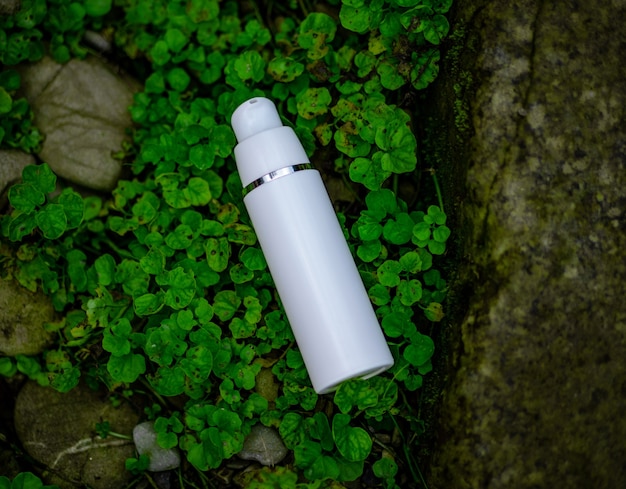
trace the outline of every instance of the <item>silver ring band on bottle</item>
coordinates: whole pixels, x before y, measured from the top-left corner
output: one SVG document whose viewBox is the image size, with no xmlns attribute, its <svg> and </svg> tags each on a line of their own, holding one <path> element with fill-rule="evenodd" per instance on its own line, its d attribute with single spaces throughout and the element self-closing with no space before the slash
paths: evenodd
<svg viewBox="0 0 626 489">
<path fill-rule="evenodd" d="M 243 188 L 243 197 L 256 188 L 264 184 L 299 171 L 314 169 L 314 166 L 310 163 L 302 163 L 281 168 L 271 172 L 255 180 Z"/>
</svg>

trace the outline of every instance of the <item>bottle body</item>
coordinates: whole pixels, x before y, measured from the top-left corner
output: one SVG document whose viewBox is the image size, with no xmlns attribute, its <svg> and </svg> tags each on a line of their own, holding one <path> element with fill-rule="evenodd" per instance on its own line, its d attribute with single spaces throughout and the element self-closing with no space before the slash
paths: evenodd
<svg viewBox="0 0 626 489">
<path fill-rule="evenodd" d="M 342 381 L 352 378 L 368 378 L 393 366 L 393 359 L 350 251 L 330 199 L 318 171 L 302 165 L 309 162 L 294 132 L 286 126 L 266 128 L 257 133 L 250 131 L 234 150 L 243 185 L 247 190 L 244 201 L 315 390 L 319 393 L 332 392 Z M 247 164 L 255 165 L 252 170 Z"/>
</svg>

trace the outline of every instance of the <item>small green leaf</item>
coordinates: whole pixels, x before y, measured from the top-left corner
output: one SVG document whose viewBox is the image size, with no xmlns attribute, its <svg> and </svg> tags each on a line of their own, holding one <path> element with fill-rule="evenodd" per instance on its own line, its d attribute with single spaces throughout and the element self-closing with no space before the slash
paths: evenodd
<svg viewBox="0 0 626 489">
<path fill-rule="evenodd" d="M 144 356 L 139 354 L 130 353 L 122 356 L 111 356 L 107 364 L 107 370 L 113 379 L 117 381 L 129 383 L 133 382 L 146 371 L 145 358 Z"/>
<path fill-rule="evenodd" d="M 372 286 L 368 291 L 368 295 L 373 304 L 377 306 L 381 306 L 385 305 L 389 303 L 391 299 L 390 293 L 388 288 L 383 285 L 379 283 Z"/>
<path fill-rule="evenodd" d="M 344 3 L 341 8 L 339 15 L 342 25 L 347 29 L 361 34 L 368 31 L 374 17 L 370 9 L 366 5 L 356 8 L 348 5 Z"/>
<path fill-rule="evenodd" d="M 434 255 L 442 255 L 445 251 L 445 243 L 443 243 L 439 241 L 434 240 L 430 240 L 428 243 L 428 250 Z"/>
<path fill-rule="evenodd" d="M 137 315 L 141 317 L 142 316 L 154 314 L 160 310 L 164 305 L 164 294 L 157 294 L 147 293 L 137 297 L 133 301 L 134 309 Z"/>
<path fill-rule="evenodd" d="M 405 253 L 400 257 L 399 262 L 403 270 L 410 273 L 415 273 L 421 271 L 422 267 L 422 263 L 420 255 L 416 251 L 411 251 Z"/>
<path fill-rule="evenodd" d="M 166 245 L 173 249 L 178 250 L 186 249 L 190 246 L 192 242 L 194 237 L 194 233 L 190 226 L 184 224 L 180 224 L 169 234 L 165 237 L 165 241 Z"/>
<path fill-rule="evenodd" d="M 416 279 L 411 280 L 402 280 L 398 286 L 397 295 L 400 299 L 401 303 L 406 306 L 411 306 L 420 300 L 422 296 L 422 286 L 420 281 Z"/>
<path fill-rule="evenodd" d="M 187 44 L 188 40 L 187 36 L 177 28 L 169 28 L 165 33 L 165 42 L 170 51 L 175 53 L 179 53 L 184 47 Z"/>
<path fill-rule="evenodd" d="M 114 278 L 115 274 L 115 266 L 116 266 L 114 258 L 109 254 L 105 254 L 95 259 L 94 265 L 98 279 L 98 283 L 102 285 L 107 286 L 113 283 Z"/>
<path fill-rule="evenodd" d="M 259 271 L 267 269 L 267 263 L 264 256 L 262 251 L 259 248 L 249 247 L 244 249 L 240 256 L 241 261 L 247 269 L 254 271 Z"/>
<path fill-rule="evenodd" d="M 317 60 L 323 58 L 328 53 L 330 42 L 334 39 L 337 28 L 335 20 L 327 14 L 319 12 L 312 12 L 304 19 L 300 25 L 298 38 L 298 44 L 303 48 L 307 50 L 307 57 L 312 60 Z"/>
<path fill-rule="evenodd" d="M 58 198 L 58 203 L 62 206 L 67 219 L 67 228 L 70 229 L 78 227 L 83 220 L 84 214 L 84 202 L 80 194 L 69 188 L 65 188 Z"/>
<path fill-rule="evenodd" d="M 56 239 L 60 237 L 67 228 L 68 222 L 63 206 L 59 204 L 48 204 L 36 214 L 36 222 L 43 234 L 48 239 Z"/>
<path fill-rule="evenodd" d="M 368 382 L 357 380 L 351 380 L 341 384 L 334 397 L 334 401 L 342 413 L 347 414 L 354 408 L 362 411 L 369 407 L 377 405 L 379 397 L 377 393 Z"/>
<path fill-rule="evenodd" d="M 202 178 L 198 177 L 193 177 L 189 179 L 188 185 L 184 192 L 184 194 L 192 206 L 202 206 L 208 204 L 212 197 L 208 182 Z"/>
<path fill-rule="evenodd" d="M 380 256 L 382 250 L 382 246 L 381 242 L 377 239 L 368 241 L 358 246 L 357 251 L 357 256 L 362 260 L 367 263 L 371 262 Z"/>
<path fill-rule="evenodd" d="M 397 286 L 400 282 L 399 274 L 401 273 L 402 269 L 399 262 L 394 260 L 386 260 L 383 264 L 378 267 L 377 272 L 378 279 L 381 284 L 387 287 L 393 287 Z"/>
<path fill-rule="evenodd" d="M 394 460 L 387 457 L 383 457 L 375 462 L 372 466 L 373 471 L 375 476 L 382 479 L 393 479 L 398 471 L 398 466 Z"/>
<path fill-rule="evenodd" d="M 24 168 L 22 172 L 22 178 L 24 183 L 30 183 L 38 190 L 44 194 L 47 194 L 54 191 L 56 187 L 56 175 L 53 173 L 48 164 L 44 163 L 40 165 L 30 165 Z"/>
<path fill-rule="evenodd" d="M 277 81 L 284 83 L 292 82 L 304 72 L 304 65 L 291 58 L 279 57 L 271 60 L 268 66 L 268 73 Z"/>
<path fill-rule="evenodd" d="M 451 233 L 451 231 L 447 226 L 443 225 L 439 226 L 433 230 L 433 237 L 435 241 L 437 241 L 441 243 L 445 243 L 449 237 Z"/>
<path fill-rule="evenodd" d="M 425 315 L 430 321 L 437 322 L 441 321 L 445 315 L 443 311 L 443 308 L 441 304 L 436 302 L 431 302 L 428 306 L 424 311 Z"/>
<path fill-rule="evenodd" d="M 98 17 L 106 15 L 111 9 L 112 5 L 112 0 L 85 0 L 84 6 L 86 14 L 94 17 Z"/>
<path fill-rule="evenodd" d="M 430 239 L 431 231 L 431 225 L 426 222 L 420 222 L 415 224 L 412 231 L 414 237 L 419 241 L 426 241 Z"/>
<path fill-rule="evenodd" d="M 157 369 L 157 373 L 149 378 L 150 383 L 156 392 L 164 396 L 176 396 L 181 394 L 184 392 L 185 378 L 185 374 L 183 370 L 180 366 L 175 366 L 171 368 L 162 366 Z"/>
<path fill-rule="evenodd" d="M 129 354 L 131 349 L 130 343 L 128 339 L 132 331 L 132 328 L 128 320 L 121 318 L 110 323 L 103 336 L 102 346 L 104 350 L 108 351 L 115 356 L 123 356 Z"/>
<path fill-rule="evenodd" d="M 9 190 L 8 198 L 12 206 L 16 209 L 26 213 L 30 213 L 45 202 L 45 195 L 30 183 L 14 184 Z"/>
<path fill-rule="evenodd" d="M 217 293 L 215 297 L 215 301 L 213 307 L 215 314 L 219 317 L 221 321 L 225 321 L 231 319 L 241 304 L 241 298 L 237 295 L 235 291 L 229 290 L 224 290 Z"/>
<path fill-rule="evenodd" d="M 405 349 L 402 356 L 413 366 L 418 367 L 430 360 L 434 352 L 434 341 L 429 337 L 416 332 L 410 339 L 410 344 Z"/>
<path fill-rule="evenodd" d="M 440 14 L 437 14 L 431 18 L 424 21 L 425 24 L 422 31 L 425 39 L 435 45 L 439 45 L 444 37 L 448 34 L 450 26 L 446 17 Z"/>
<path fill-rule="evenodd" d="M 349 426 L 351 415 L 338 413 L 334 415 L 332 423 L 332 431 L 334 440 L 338 450 L 341 455 L 351 462 L 356 462 L 365 460 L 371 451 L 372 445 L 372 440 L 368 433 L 361 428 Z"/>
<path fill-rule="evenodd" d="M 190 76 L 187 73 L 183 68 L 176 67 L 169 71 L 166 77 L 167 81 L 172 88 L 173 89 L 179 92 L 183 92 L 188 86 L 191 80 Z"/>
<path fill-rule="evenodd" d="M 383 317 L 381 324 L 386 335 L 392 338 L 395 338 L 405 336 L 410 329 L 411 324 L 411 318 L 405 314 L 400 312 L 391 312 Z"/>
<path fill-rule="evenodd" d="M 391 172 L 383 170 L 380 163 L 381 159 L 380 157 L 370 159 L 359 157 L 354 159 L 349 168 L 349 175 L 351 180 L 355 182 L 360 183 L 370 190 L 379 190 L 382 184 L 391 174 Z"/>
<path fill-rule="evenodd" d="M 328 89 L 324 87 L 319 88 L 310 88 L 301 93 L 296 97 L 297 103 L 298 114 L 305 119 L 309 120 L 324 114 L 328 111 L 332 98 Z"/>
<path fill-rule="evenodd" d="M 4 87 L 0 86 L 0 114 L 5 114 L 10 112 L 13 104 L 12 96 L 6 91 Z"/>
<path fill-rule="evenodd" d="M 177 310 L 186 307 L 194 297 L 196 293 L 196 282 L 192 270 L 185 271 L 180 266 L 167 273 L 165 283 L 170 286 L 165 293 L 165 304 Z"/>
<path fill-rule="evenodd" d="M 205 243 L 205 251 L 209 267 L 216 272 L 222 272 L 227 268 L 231 252 L 231 247 L 229 241 L 225 238 L 208 238 Z"/>
<path fill-rule="evenodd" d="M 251 80 L 258 83 L 263 79 L 265 72 L 265 62 L 261 56 L 257 51 L 246 51 L 237 58 L 234 63 L 234 68 L 240 79 L 244 81 Z"/>
<path fill-rule="evenodd" d="M 147 273 L 153 275 L 158 275 L 164 271 L 166 260 L 165 256 L 161 250 L 157 248 L 150 248 L 146 254 L 146 255 L 141 258 L 139 262 L 142 269 Z"/>
<path fill-rule="evenodd" d="M 414 223 L 410 216 L 406 213 L 398 213 L 395 219 L 389 219 L 383 229 L 383 235 L 387 241 L 393 244 L 398 245 L 406 244 L 410 241 L 413 234 Z"/>
</svg>

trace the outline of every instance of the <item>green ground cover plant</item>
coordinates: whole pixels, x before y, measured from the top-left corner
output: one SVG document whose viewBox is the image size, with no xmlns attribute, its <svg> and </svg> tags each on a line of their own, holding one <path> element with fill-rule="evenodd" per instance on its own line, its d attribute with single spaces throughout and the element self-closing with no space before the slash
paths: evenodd
<svg viewBox="0 0 626 489">
<path fill-rule="evenodd" d="M 445 16 L 452 0 L 327 1 L 319 4 L 198 0 L 172 1 L 138 0 L 25 0 L 19 13 L 0 20 L 0 51 L 5 69 L 0 75 L 0 143 L 33 152 L 42 143 L 25 100 L 18 98 L 19 74 L 10 66 L 40 58 L 47 52 L 61 63 L 94 51 L 83 42 L 86 29 L 111 35 L 118 55 L 145 84 L 129 109 L 133 120 L 132 141 L 119 156 L 129 171 L 110 196 L 85 197 L 68 187 L 53 195 L 57 178 L 45 162 L 25 168 L 21 182 L 9 189 L 10 212 L 0 219 L 3 241 L 0 268 L 3 278 L 13 278 L 31 290 L 43 289 L 64 319 L 46 327 L 57 336 L 56 346 L 35 357 L 0 358 L 0 373 L 9 376 L 18 372 L 65 393 L 82 380 L 94 387 L 105 385 L 114 403 L 135 395 L 147 396 L 152 404 L 144 415 L 154 421 L 162 447 L 180 447 L 193 470 L 180 476 L 192 487 L 220 487 L 205 472 L 219 469 L 242 449 L 245 437 L 257 422 L 278 430 L 291 454 L 281 466 L 248 472 L 245 487 L 339 487 L 372 473 L 379 488 L 419 487 L 423 482 L 412 451 L 423 428 L 416 407 L 423 378 L 431 369 L 434 342 L 429 335 L 435 322 L 442 321 L 447 284 L 440 270 L 451 232 L 436 184 L 430 203 L 416 195 L 401 196 L 400 182 L 417 180 L 419 147 L 413 128 L 417 110 L 403 102 L 429 85 L 438 74 L 439 46 L 450 28 Z M 397 363 L 389 372 L 371 379 L 346 381 L 333 395 L 319 396 L 314 392 L 242 202 L 241 186 L 231 151 L 236 144 L 229 117 L 239 104 L 254 96 L 267 96 L 276 102 L 285 122 L 293 126 L 314 163 L 351 192 L 351 200 L 337 203 L 339 218 Z M 130 459 L 126 467 L 136 474 L 146 469 L 146 460 Z"/>
</svg>

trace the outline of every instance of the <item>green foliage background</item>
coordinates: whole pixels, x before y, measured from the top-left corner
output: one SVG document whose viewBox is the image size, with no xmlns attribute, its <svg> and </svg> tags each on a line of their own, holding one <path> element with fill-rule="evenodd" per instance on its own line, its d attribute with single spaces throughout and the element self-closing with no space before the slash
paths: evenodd
<svg viewBox="0 0 626 489">
<path fill-rule="evenodd" d="M 442 318 L 446 283 L 436 265 L 450 235 L 442 200 L 415 210 L 397 195 L 400 178 L 413 178 L 417 168 L 418 142 L 412 129 L 412 113 L 403 101 L 433 82 L 438 72 L 439 46 L 450 28 L 445 17 L 452 0 L 329 1 L 317 7 L 301 2 L 281 6 L 272 2 L 116 0 L 24 0 L 20 13 L 0 20 L 0 60 L 6 67 L 0 75 L 0 139 L 1 145 L 35 152 L 42 142 L 25 99 L 19 98 L 20 76 L 10 66 L 39 59 L 47 52 L 61 63 L 94 51 L 83 42 L 86 29 L 110 35 L 116 51 L 145 83 L 129 109 L 134 123 L 131 142 L 119 157 L 130 172 L 109 197 L 82 197 L 69 187 L 51 198 L 57 179 L 46 163 L 25 168 L 22 181 L 10 189 L 11 212 L 0 220 L 3 244 L 0 265 L 3 278 L 13 277 L 30 290 L 44 289 L 64 319 L 47 327 L 56 334 L 56 346 L 38 357 L 0 358 L 0 373 L 9 376 L 19 372 L 63 392 L 74 388 L 81 378 L 94 387 L 105 384 L 115 401 L 146 391 L 154 403 L 145 416 L 156 419 L 160 445 L 180 448 L 197 471 L 215 470 L 241 449 L 246 435 L 256 422 L 277 428 L 293 455 L 286 466 L 251 473 L 248 487 L 274 487 L 272 480 L 301 480 L 301 487 L 322 487 L 358 479 L 368 466 L 386 489 L 422 482 L 410 451 L 422 427 L 413 404 L 424 375 L 430 372 L 434 343 L 426 333 Z M 368 380 L 345 382 L 332 397 L 314 393 L 241 199 L 241 187 L 232 155 L 235 139 L 229 124 L 233 109 L 254 95 L 274 99 L 285 122 L 293 126 L 310 156 L 352 190 L 355 202 L 337 211 L 397 363 L 388 373 Z M 381 432 L 403 438 L 398 446 L 378 436 Z M 262 378 L 278 389 L 276 396 L 259 387 Z M 167 400 L 176 396 L 185 398 L 183 409 Z M 135 459 L 128 468 L 142 465 Z"/>
</svg>

